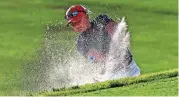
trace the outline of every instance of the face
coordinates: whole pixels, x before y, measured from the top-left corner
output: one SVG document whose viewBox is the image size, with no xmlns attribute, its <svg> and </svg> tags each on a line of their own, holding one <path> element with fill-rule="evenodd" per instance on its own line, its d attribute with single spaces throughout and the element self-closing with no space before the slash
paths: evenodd
<svg viewBox="0 0 179 97">
<path fill-rule="evenodd" d="M 90 20 L 89 22 L 89 17 L 86 13 L 82 12 L 79 12 L 77 16 L 75 16 L 70 19 L 71 20 L 70 24 L 72 28 L 75 32 L 80 32 L 78 33 L 86 31 L 87 29 L 91 27 Z"/>
</svg>

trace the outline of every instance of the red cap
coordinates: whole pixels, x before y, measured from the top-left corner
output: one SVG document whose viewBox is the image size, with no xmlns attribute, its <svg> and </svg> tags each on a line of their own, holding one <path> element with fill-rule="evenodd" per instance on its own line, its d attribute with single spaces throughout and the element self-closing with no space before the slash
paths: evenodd
<svg viewBox="0 0 179 97">
<path fill-rule="evenodd" d="M 76 11 L 79 12 L 83 12 L 87 13 L 87 9 L 81 5 L 74 5 L 70 7 L 69 7 L 66 12 L 65 17 L 67 20 L 67 25 L 71 22 L 77 22 L 81 20 L 81 16 L 83 15 L 78 15 L 74 17 L 71 17 L 70 19 L 69 15 L 74 12 Z M 69 18 L 69 19 L 68 20 L 68 18 Z"/>
</svg>

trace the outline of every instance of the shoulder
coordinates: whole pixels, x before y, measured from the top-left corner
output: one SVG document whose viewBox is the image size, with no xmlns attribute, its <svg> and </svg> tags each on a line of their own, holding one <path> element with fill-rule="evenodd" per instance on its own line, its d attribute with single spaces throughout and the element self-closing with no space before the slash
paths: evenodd
<svg viewBox="0 0 179 97">
<path fill-rule="evenodd" d="M 99 15 L 95 18 L 94 19 L 93 21 L 92 19 L 92 23 L 96 23 L 99 24 L 97 23 L 106 24 L 108 23 L 113 20 L 110 18 L 105 14 L 101 14 Z"/>
</svg>

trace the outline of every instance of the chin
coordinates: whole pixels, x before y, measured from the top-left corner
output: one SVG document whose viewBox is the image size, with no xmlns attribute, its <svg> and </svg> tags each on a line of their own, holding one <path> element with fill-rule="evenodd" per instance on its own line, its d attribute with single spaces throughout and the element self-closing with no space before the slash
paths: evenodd
<svg viewBox="0 0 179 97">
<path fill-rule="evenodd" d="M 74 30 L 75 32 L 80 33 L 84 32 L 85 31 L 78 30 Z"/>
<path fill-rule="evenodd" d="M 81 33 L 87 30 L 85 29 L 78 29 L 74 31 Z"/>
<path fill-rule="evenodd" d="M 82 30 L 80 31 L 77 32 L 80 33 L 85 32 Z"/>
<path fill-rule="evenodd" d="M 87 30 L 87 27 L 81 26 L 77 26 L 79 27 L 73 27 L 73 29 L 75 32 L 79 32 L 79 33 L 83 32 Z"/>
</svg>

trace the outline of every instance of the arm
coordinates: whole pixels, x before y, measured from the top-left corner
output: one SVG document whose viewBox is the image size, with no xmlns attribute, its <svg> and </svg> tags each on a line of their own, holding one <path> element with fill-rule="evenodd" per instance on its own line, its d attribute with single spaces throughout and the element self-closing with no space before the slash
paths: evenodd
<svg viewBox="0 0 179 97">
<path fill-rule="evenodd" d="M 111 37 L 117 25 L 116 21 L 115 23 L 111 18 L 110 19 L 107 15 L 101 14 L 95 18 L 93 22 L 93 23 L 97 25 L 98 24 L 102 24 L 102 26 L 103 24 L 102 29 L 104 29 L 105 33 L 104 31 L 105 34 L 103 35 L 109 35 L 107 36 Z M 91 49 L 93 50 L 90 49 L 88 53 L 88 58 L 95 61 L 104 61 L 106 56 L 105 56 L 104 52 L 98 51 L 99 50 L 95 50 Z"/>
<path fill-rule="evenodd" d="M 106 56 L 105 57 L 104 53 L 101 52 L 94 49 L 90 49 L 92 50 L 89 50 L 88 54 L 88 58 L 94 62 L 97 62 L 104 61 Z"/>
<path fill-rule="evenodd" d="M 109 36 L 112 37 L 113 34 L 117 26 L 117 23 L 113 21 L 109 21 L 111 22 L 108 22 L 105 28 Z"/>
<path fill-rule="evenodd" d="M 85 58 L 94 62 L 104 61 L 105 60 L 105 56 L 102 52 L 98 51 L 95 49 L 90 49 L 88 48 L 86 43 L 84 41 L 82 42 L 83 41 L 78 41 L 77 45 L 77 49 L 79 53 L 85 57 Z"/>
<path fill-rule="evenodd" d="M 89 50 L 89 49 L 86 38 L 85 39 L 84 35 L 81 34 L 81 36 L 80 34 L 76 45 L 77 49 L 78 52 L 86 58 L 88 57 L 87 54 Z"/>
<path fill-rule="evenodd" d="M 100 23 L 105 25 L 106 26 L 105 29 L 106 30 L 108 35 L 111 37 L 117 26 L 117 22 L 114 21 L 106 15 L 104 14 L 100 14 L 99 16 L 95 18 L 96 21 Z"/>
</svg>

